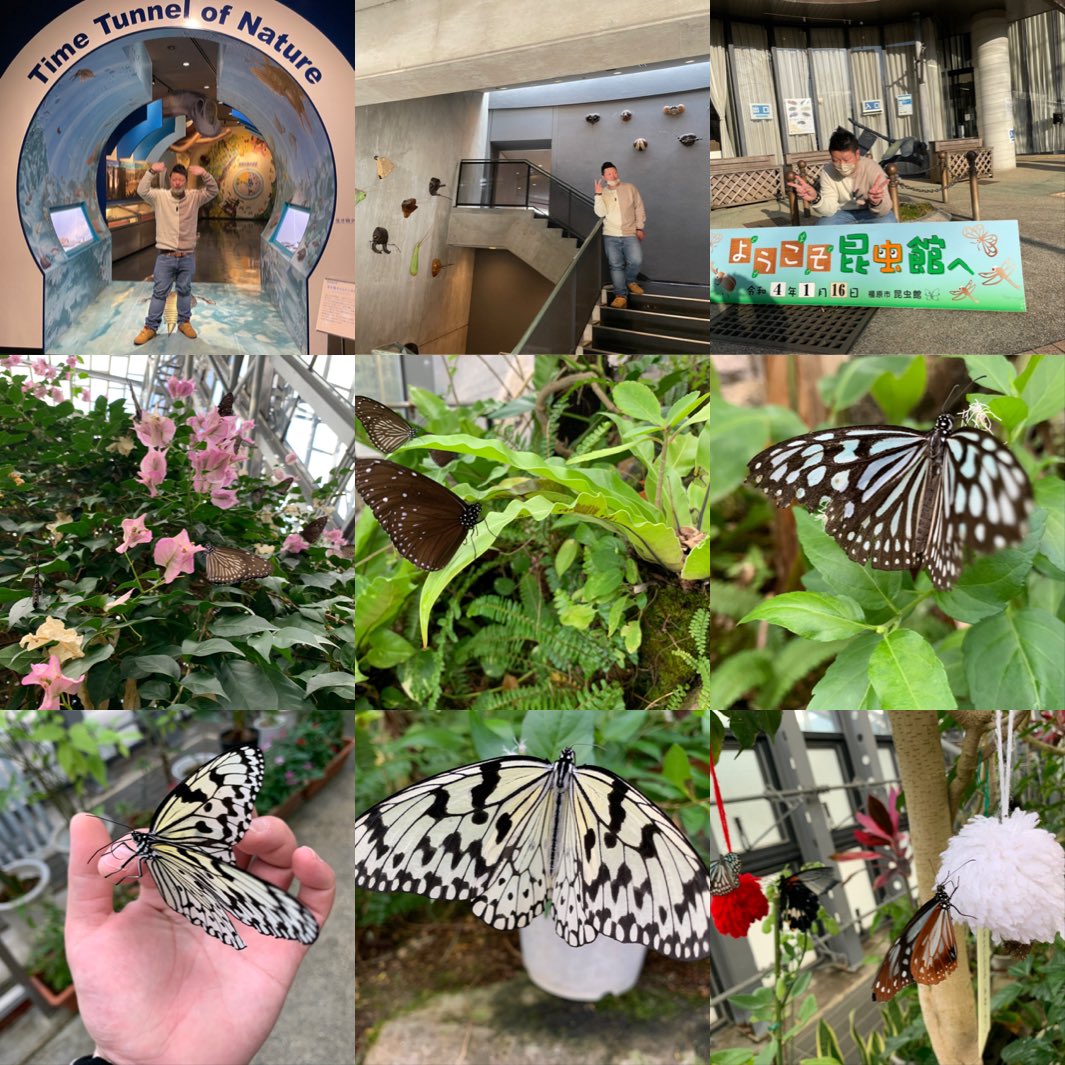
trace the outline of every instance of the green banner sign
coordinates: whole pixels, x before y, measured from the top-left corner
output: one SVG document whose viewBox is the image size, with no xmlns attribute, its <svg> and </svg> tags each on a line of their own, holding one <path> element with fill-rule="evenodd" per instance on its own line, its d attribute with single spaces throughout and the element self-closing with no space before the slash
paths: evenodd
<svg viewBox="0 0 1065 1065">
<path fill-rule="evenodd" d="M 727 303 L 889 307 L 1021 312 L 1026 311 L 1017 221 L 994 220 L 985 222 L 899 223 L 860 225 L 711 230 L 712 301 Z"/>
</svg>

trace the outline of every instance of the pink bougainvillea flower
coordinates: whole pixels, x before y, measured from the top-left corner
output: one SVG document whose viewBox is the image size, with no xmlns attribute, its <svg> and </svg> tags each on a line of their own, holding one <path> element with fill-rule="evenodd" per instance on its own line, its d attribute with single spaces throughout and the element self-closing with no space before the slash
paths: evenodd
<svg viewBox="0 0 1065 1065">
<path fill-rule="evenodd" d="M 83 388 L 81 391 L 81 397 L 84 402 L 89 402 L 91 398 L 91 394 L 89 388 Z"/>
<path fill-rule="evenodd" d="M 44 692 L 38 711 L 55 711 L 60 709 L 59 696 L 63 694 L 71 694 L 77 692 L 82 682 L 80 678 L 76 679 L 68 678 L 62 674 L 59 658 L 55 653 L 50 655 L 48 663 L 39 663 L 31 666 L 30 674 L 22 679 L 22 686 L 33 685 L 41 686 Z"/>
<path fill-rule="evenodd" d="M 123 531 L 123 543 L 116 549 L 117 553 L 122 554 L 138 544 L 151 542 L 154 534 L 145 526 L 146 514 L 132 519 L 123 519 L 121 523 Z"/>
<path fill-rule="evenodd" d="M 281 548 L 286 551 L 292 554 L 298 554 L 308 549 L 310 545 L 299 533 L 292 533 L 286 537 Z"/>
<path fill-rule="evenodd" d="M 185 398 L 192 395 L 195 390 L 195 379 L 183 379 L 173 376 L 167 379 L 166 387 L 169 394 L 173 399 L 178 399 Z"/>
<path fill-rule="evenodd" d="M 75 354 L 67 357 L 65 361 L 67 366 L 72 368 L 78 365 L 78 358 Z"/>
<path fill-rule="evenodd" d="M 53 401 L 58 403 L 64 398 L 62 390 L 58 387 L 53 387 L 48 391 Z"/>
<path fill-rule="evenodd" d="M 235 491 L 229 488 L 215 488 L 211 493 L 211 499 L 213 504 L 223 510 L 227 510 L 234 506 L 238 503 L 238 498 Z"/>
<path fill-rule="evenodd" d="M 151 447 L 142 459 L 140 466 L 140 471 L 137 479 L 148 488 L 152 497 L 158 496 L 157 486 L 162 483 L 166 476 L 167 470 L 167 463 L 165 453 Z"/>
<path fill-rule="evenodd" d="M 146 413 L 134 427 L 134 431 L 142 443 L 149 448 L 166 449 L 172 441 L 175 431 L 175 423 L 168 417 L 153 413 Z"/>
<path fill-rule="evenodd" d="M 23 364 L 21 355 L 14 354 L 0 358 L 0 364 L 2 364 L 9 369 L 14 368 Z"/>
<path fill-rule="evenodd" d="M 337 529 L 328 529 L 323 534 L 323 538 L 327 543 L 326 557 L 342 557 L 342 549 L 348 545 L 341 530 Z"/>
<path fill-rule="evenodd" d="M 133 592 L 132 588 L 120 596 L 115 598 L 108 598 L 103 610 L 108 611 L 117 606 L 125 604 L 129 599 Z"/>
<path fill-rule="evenodd" d="M 194 559 L 196 553 L 203 551 L 204 547 L 194 544 L 190 541 L 186 530 L 182 529 L 175 537 L 164 537 L 157 541 L 154 551 L 154 562 L 165 567 L 163 581 L 168 584 L 182 574 L 193 574 L 195 566 Z"/>
<path fill-rule="evenodd" d="M 188 423 L 193 433 L 193 442 L 207 441 L 211 443 L 219 443 L 228 436 L 229 428 L 213 406 L 202 415 L 196 415 L 190 418 Z"/>
<path fill-rule="evenodd" d="M 286 454 L 283 460 L 285 464 L 290 465 L 298 461 L 297 455 L 294 452 L 290 452 Z"/>
<path fill-rule="evenodd" d="M 44 371 L 44 376 L 46 380 L 54 380 L 59 372 L 58 368 L 49 364 Z"/>
<path fill-rule="evenodd" d="M 39 358 L 32 360 L 31 365 L 33 372 L 40 375 L 44 375 L 49 368 L 49 364 L 47 360 L 43 358 Z"/>
</svg>

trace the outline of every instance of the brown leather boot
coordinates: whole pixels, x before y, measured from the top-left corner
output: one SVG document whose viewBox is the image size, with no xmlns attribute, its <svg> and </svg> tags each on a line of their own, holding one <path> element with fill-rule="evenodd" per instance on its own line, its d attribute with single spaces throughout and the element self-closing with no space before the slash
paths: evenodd
<svg viewBox="0 0 1065 1065">
<path fill-rule="evenodd" d="M 134 341 L 134 345 L 143 345 L 152 339 L 157 335 L 155 330 L 145 326 L 137 336 Z"/>
<path fill-rule="evenodd" d="M 623 308 L 627 307 L 627 298 L 619 295 L 614 298 L 610 304 L 611 308 Z"/>
<path fill-rule="evenodd" d="M 181 333 L 190 339 L 197 339 L 197 334 L 194 328 L 192 327 L 190 322 L 181 322 L 177 328 Z"/>
<path fill-rule="evenodd" d="M 636 283 L 627 283 L 627 288 L 629 292 L 635 295 L 640 295 L 644 294 L 644 290 Z"/>
</svg>

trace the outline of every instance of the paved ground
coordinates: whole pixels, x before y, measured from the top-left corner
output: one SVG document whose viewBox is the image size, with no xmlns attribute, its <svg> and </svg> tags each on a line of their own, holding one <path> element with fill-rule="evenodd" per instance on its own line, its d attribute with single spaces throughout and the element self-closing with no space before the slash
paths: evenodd
<svg viewBox="0 0 1065 1065">
<path fill-rule="evenodd" d="M 1030 351 L 1061 352 L 1065 349 L 1065 159 L 1059 155 L 1021 156 L 1017 169 L 979 186 L 981 218 L 1017 218 L 1019 225 L 1028 311 L 1023 314 L 888 308 L 878 310 L 852 350 L 858 354 L 1012 354 Z M 902 200 L 931 202 L 948 220 L 967 221 L 973 218 L 967 181 L 951 187 L 947 206 L 942 204 L 938 185 L 907 180 L 899 195 Z M 712 228 L 735 228 L 759 225 L 791 225 L 785 205 L 766 203 L 712 211 Z M 760 347 L 713 339 L 713 351 L 724 353 L 758 353 Z M 721 313 L 720 305 L 711 312 L 711 331 L 715 313 Z"/>
</svg>

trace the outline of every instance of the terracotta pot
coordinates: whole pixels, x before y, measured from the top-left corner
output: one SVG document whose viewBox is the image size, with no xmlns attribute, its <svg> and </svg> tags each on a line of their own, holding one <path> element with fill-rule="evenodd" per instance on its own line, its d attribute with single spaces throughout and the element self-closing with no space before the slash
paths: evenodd
<svg viewBox="0 0 1065 1065">
<path fill-rule="evenodd" d="M 56 993 L 36 975 L 30 974 L 30 980 L 36 990 L 52 1009 L 64 1008 L 75 1014 L 78 1010 L 75 986 L 72 984 L 60 992 Z"/>
<path fill-rule="evenodd" d="M 277 806 L 268 812 L 275 817 L 286 818 L 325 786 L 339 771 L 354 747 L 354 738 L 345 738 L 342 742 L 342 746 L 326 766 L 321 777 L 305 784 L 302 788 L 290 795 Z"/>
</svg>

